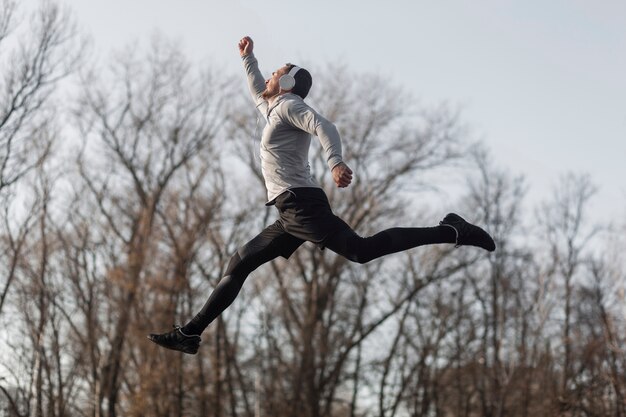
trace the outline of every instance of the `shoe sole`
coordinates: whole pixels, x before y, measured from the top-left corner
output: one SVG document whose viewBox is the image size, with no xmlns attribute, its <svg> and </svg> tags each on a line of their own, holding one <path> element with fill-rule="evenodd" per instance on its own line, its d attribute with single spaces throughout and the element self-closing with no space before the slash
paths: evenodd
<svg viewBox="0 0 626 417">
<path fill-rule="evenodd" d="M 198 352 L 199 346 L 190 349 L 188 348 L 184 348 L 180 349 L 162 344 L 155 340 L 153 339 L 154 338 L 150 335 L 146 338 L 156 345 L 169 350 L 177 351 L 188 354 L 194 355 Z"/>
</svg>

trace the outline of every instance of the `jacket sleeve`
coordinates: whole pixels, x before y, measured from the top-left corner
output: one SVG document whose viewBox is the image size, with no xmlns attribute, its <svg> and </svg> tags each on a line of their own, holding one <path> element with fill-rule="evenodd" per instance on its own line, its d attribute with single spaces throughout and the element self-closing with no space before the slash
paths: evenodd
<svg viewBox="0 0 626 417">
<path fill-rule="evenodd" d="M 265 89 L 265 81 L 258 67 L 258 62 L 253 53 L 251 53 L 242 57 L 244 68 L 246 72 L 249 90 L 253 100 L 257 108 L 263 115 L 265 117 L 267 109 L 267 101 L 263 99 L 261 95 Z"/>
<path fill-rule="evenodd" d="M 286 122 L 293 126 L 318 137 L 326 156 L 328 165 L 331 170 L 337 165 L 342 162 L 342 145 L 340 135 L 335 125 L 314 110 L 301 100 L 288 100 L 284 105 L 284 109 L 281 113 Z"/>
</svg>

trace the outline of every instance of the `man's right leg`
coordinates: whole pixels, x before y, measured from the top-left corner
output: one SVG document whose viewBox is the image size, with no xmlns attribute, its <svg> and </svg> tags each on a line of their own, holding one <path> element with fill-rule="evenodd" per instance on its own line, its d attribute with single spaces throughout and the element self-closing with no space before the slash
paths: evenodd
<svg viewBox="0 0 626 417">
<path fill-rule="evenodd" d="M 235 299 L 242 287 L 245 280 L 249 274 L 261 265 L 279 256 L 288 258 L 304 241 L 285 232 L 278 221 L 267 228 L 253 239 L 242 247 L 232 256 L 224 276 L 220 281 L 199 313 L 188 323 L 183 327 L 162 335 L 150 335 L 149 339 L 164 347 L 189 353 L 196 353 L 200 340 L 200 335 L 212 321 L 222 313 Z M 191 344 L 191 348 L 186 347 Z"/>
<path fill-rule="evenodd" d="M 280 225 L 276 223 L 267 228 L 256 237 L 242 247 L 232 256 L 224 276 L 220 281 L 199 313 L 187 324 L 182 329 L 189 334 L 201 334 L 205 328 L 231 304 L 238 294 L 245 280 L 250 273 L 263 264 L 272 260 L 279 256 L 288 258 L 304 241 L 283 231 Z"/>
</svg>

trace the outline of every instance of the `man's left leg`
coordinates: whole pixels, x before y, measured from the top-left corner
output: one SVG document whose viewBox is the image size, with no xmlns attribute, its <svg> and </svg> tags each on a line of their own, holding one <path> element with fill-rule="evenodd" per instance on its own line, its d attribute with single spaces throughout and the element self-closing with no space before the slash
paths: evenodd
<svg viewBox="0 0 626 417">
<path fill-rule="evenodd" d="M 495 243 L 489 234 L 479 227 L 469 223 L 456 214 L 450 213 L 437 226 L 427 227 L 391 228 L 366 238 L 360 237 L 340 218 L 333 213 L 326 195 L 321 188 L 294 188 L 277 200 L 276 205 L 281 214 L 281 219 L 286 230 L 292 235 L 321 245 L 355 262 L 364 263 L 385 255 L 424 245 L 444 243 L 477 246 L 489 251 L 495 250 Z"/>
<path fill-rule="evenodd" d="M 430 227 L 400 228 L 391 228 L 380 232 L 370 237 L 365 238 L 358 235 L 346 224 L 341 219 L 337 218 L 339 224 L 337 232 L 331 236 L 324 242 L 324 246 L 354 262 L 365 263 L 382 256 L 399 252 L 424 245 L 447 243 L 452 243 L 458 246 L 465 245 L 477 246 L 489 251 L 495 250 L 495 245 L 490 235 L 478 226 L 472 225 L 456 214 L 450 213 L 442 220 L 438 226 Z"/>
</svg>

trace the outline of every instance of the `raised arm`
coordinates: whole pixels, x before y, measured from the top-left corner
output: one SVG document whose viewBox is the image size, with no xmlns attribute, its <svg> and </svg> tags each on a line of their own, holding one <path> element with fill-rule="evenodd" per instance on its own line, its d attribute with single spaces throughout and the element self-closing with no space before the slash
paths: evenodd
<svg viewBox="0 0 626 417">
<path fill-rule="evenodd" d="M 265 81 L 258 67 L 258 62 L 253 53 L 254 43 L 252 39 L 248 36 L 241 38 L 238 44 L 239 52 L 243 62 L 247 77 L 248 85 L 251 95 L 259 111 L 264 115 L 267 108 L 267 103 L 261 95 L 265 89 Z"/>
</svg>

